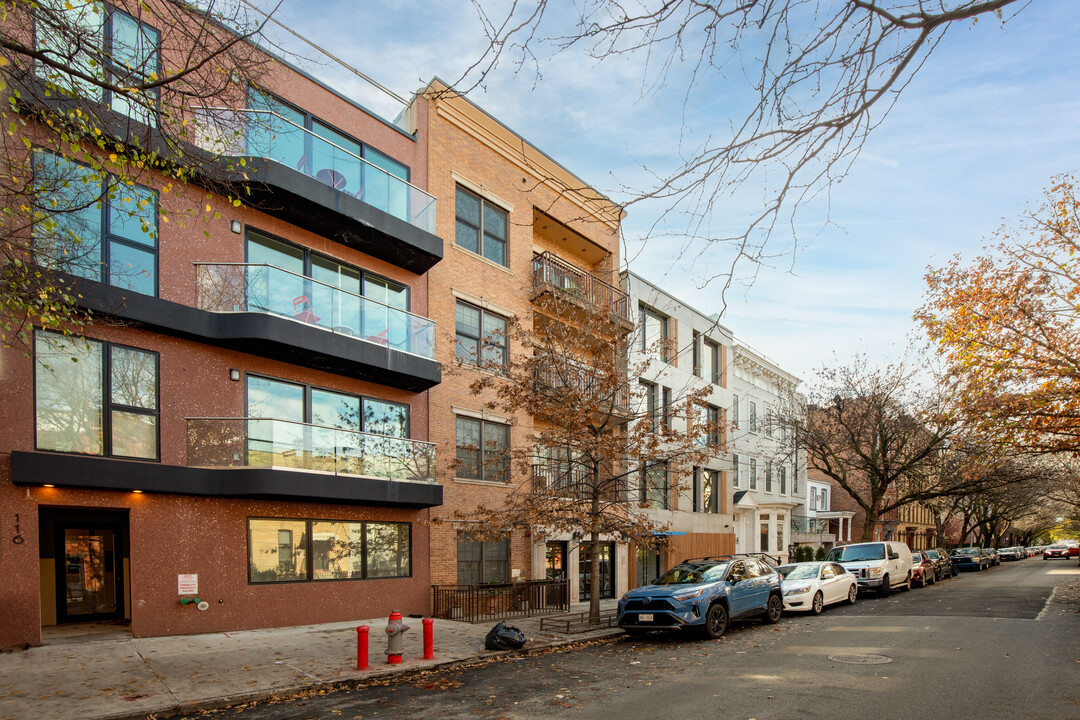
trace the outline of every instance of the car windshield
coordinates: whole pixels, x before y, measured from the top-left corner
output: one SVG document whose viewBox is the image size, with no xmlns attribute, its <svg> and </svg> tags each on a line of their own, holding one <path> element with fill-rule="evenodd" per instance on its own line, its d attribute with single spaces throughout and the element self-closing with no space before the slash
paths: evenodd
<svg viewBox="0 0 1080 720">
<path fill-rule="evenodd" d="M 912 563 L 914 564 L 918 564 L 922 562 L 922 557 L 920 553 L 913 553 L 912 556 Z"/>
<path fill-rule="evenodd" d="M 817 577 L 820 565 L 814 564 L 812 565 L 784 565 L 777 568 L 777 572 L 779 572 L 783 578 L 789 580 L 812 579 Z"/>
<path fill-rule="evenodd" d="M 972 556 L 977 555 L 979 551 L 974 548 L 963 548 L 954 550 L 953 554 L 956 555 Z"/>
<path fill-rule="evenodd" d="M 939 556 L 937 552 L 932 550 L 926 552 L 926 555 L 929 559 L 934 560 L 938 559 Z"/>
<path fill-rule="evenodd" d="M 852 562 L 859 561 L 880 560 L 885 558 L 885 554 L 884 545 L 878 544 L 860 545 L 834 548 L 830 551 L 827 559 L 831 561 L 842 562 Z"/>
<path fill-rule="evenodd" d="M 691 584 L 717 581 L 722 579 L 726 571 L 728 562 L 718 563 L 684 564 L 674 567 L 653 582 L 657 585 L 680 584 Z"/>
</svg>

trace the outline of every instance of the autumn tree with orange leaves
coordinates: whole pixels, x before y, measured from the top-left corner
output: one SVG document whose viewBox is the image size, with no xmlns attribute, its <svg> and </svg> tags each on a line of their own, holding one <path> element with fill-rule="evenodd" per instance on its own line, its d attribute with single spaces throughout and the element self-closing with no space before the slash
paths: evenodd
<svg viewBox="0 0 1080 720">
<path fill-rule="evenodd" d="M 1015 231 L 1000 230 L 996 241 L 972 262 L 956 255 L 944 268 L 930 270 L 926 277 L 929 288 L 926 302 L 918 315 L 946 361 L 950 379 L 956 383 L 960 408 L 970 427 L 985 437 L 993 437 L 1010 449 L 1039 454 L 1080 451 L 1080 254 L 1080 207 L 1075 176 L 1061 176 L 1046 192 L 1043 204 L 1024 216 Z"/>
<path fill-rule="evenodd" d="M 479 540 L 495 540 L 514 535 L 527 535 L 534 542 L 561 535 L 580 539 L 581 548 L 591 548 L 590 585 L 590 618 L 599 618 L 600 545 L 613 540 L 651 546 L 661 542 L 666 525 L 653 519 L 644 509 L 662 506 L 685 489 L 680 480 L 691 475 L 692 466 L 704 464 L 719 449 L 713 439 L 722 436 L 720 426 L 701 421 L 694 408 L 704 404 L 709 388 L 689 389 L 664 408 L 649 408 L 638 380 L 661 355 L 661 347 L 650 348 L 642 361 L 630 360 L 628 350 L 635 337 L 625 317 L 612 313 L 610 300 L 571 288 L 556 288 L 540 300 L 531 317 L 511 318 L 506 331 L 508 357 L 496 350 L 487 361 L 458 356 L 460 365 L 487 370 L 471 383 L 471 392 L 485 399 L 485 408 L 531 423 L 533 443 L 513 446 L 492 455 L 497 463 L 509 463 L 510 492 L 499 501 L 458 514 L 456 520 L 470 523 L 470 535 Z M 481 448 L 458 447 L 458 464 L 476 463 Z"/>
</svg>

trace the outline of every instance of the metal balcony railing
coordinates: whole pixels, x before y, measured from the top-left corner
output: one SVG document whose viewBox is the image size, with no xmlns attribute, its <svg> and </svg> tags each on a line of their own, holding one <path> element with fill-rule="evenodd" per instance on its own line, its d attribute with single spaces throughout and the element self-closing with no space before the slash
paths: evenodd
<svg viewBox="0 0 1080 720">
<path fill-rule="evenodd" d="M 432 234 L 436 232 L 436 199 L 428 193 L 333 142 L 270 110 L 212 107 L 195 108 L 196 144 L 208 152 L 227 157 L 261 157 L 317 179 L 336 189 Z"/>
<path fill-rule="evenodd" d="M 434 321 L 272 265 L 235 263 L 195 263 L 197 275 L 197 308 L 213 312 L 259 312 L 298 320 L 332 332 L 434 360 L 436 335 Z"/>
<path fill-rule="evenodd" d="M 188 465 L 192 467 L 265 467 L 304 470 L 396 480 L 434 482 L 435 447 L 433 443 L 372 434 L 339 428 L 284 420 L 246 417 L 218 418 L 187 418 L 188 450 Z"/>
<path fill-rule="evenodd" d="M 629 296 L 618 288 L 546 251 L 533 257 L 534 290 L 549 285 L 562 294 L 576 298 L 596 309 L 608 309 L 616 318 L 633 323 L 633 318 L 630 311 Z"/>
<path fill-rule="evenodd" d="M 614 411 L 624 414 L 629 414 L 630 402 L 630 386 L 622 381 L 616 387 L 602 388 L 601 378 L 584 366 L 579 367 L 569 362 L 550 362 L 543 360 L 536 365 L 534 372 L 534 382 L 539 391 L 558 394 L 569 392 L 582 396 L 593 396 L 601 406 L 610 406 Z"/>
</svg>

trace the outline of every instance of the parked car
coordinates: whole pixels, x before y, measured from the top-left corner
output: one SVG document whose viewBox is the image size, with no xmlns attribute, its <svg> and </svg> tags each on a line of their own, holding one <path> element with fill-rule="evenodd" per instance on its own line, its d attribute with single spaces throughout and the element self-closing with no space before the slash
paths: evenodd
<svg viewBox="0 0 1080 720">
<path fill-rule="evenodd" d="M 989 567 L 988 560 L 979 548 L 969 547 L 954 549 L 950 557 L 954 566 L 959 570 L 969 570 L 980 571 Z"/>
<path fill-rule="evenodd" d="M 1063 558 L 1068 559 L 1069 555 L 1068 547 L 1061 545 L 1051 545 L 1043 549 L 1043 559 L 1048 560 L 1052 558 Z"/>
<path fill-rule="evenodd" d="M 934 549 L 923 551 L 934 563 L 936 571 L 936 579 L 939 580 L 956 576 L 957 572 L 947 552 L 942 549 Z"/>
<path fill-rule="evenodd" d="M 1018 561 L 1025 557 L 1024 553 L 1022 552 L 1022 548 L 1016 547 L 1008 547 L 1006 548 L 1002 548 L 998 550 L 998 555 L 1001 561 Z"/>
<path fill-rule="evenodd" d="M 912 582 L 917 584 L 922 587 L 932 584 L 936 581 L 936 565 L 923 552 L 912 552 Z"/>
<path fill-rule="evenodd" d="M 911 590 L 911 552 L 906 544 L 892 541 L 882 541 L 838 546 L 831 549 L 825 560 L 838 563 L 855 576 L 860 590 L 877 589 L 880 597 L 887 597 L 893 588 Z"/>
<path fill-rule="evenodd" d="M 1000 564 L 1000 560 L 995 549 L 991 548 L 980 548 L 981 552 L 985 555 L 988 561 L 988 567 L 993 567 Z"/>
<path fill-rule="evenodd" d="M 820 615 L 825 605 L 843 601 L 852 604 L 856 601 L 858 587 L 856 578 L 841 565 L 830 562 L 804 562 L 784 565 L 777 568 L 781 576 L 781 586 L 783 591 L 784 609 L 788 611 L 808 611 Z"/>
<path fill-rule="evenodd" d="M 684 560 L 648 585 L 630 590 L 618 602 L 618 625 L 629 633 L 638 634 L 652 630 L 684 629 L 701 631 L 710 638 L 718 638 L 726 631 L 729 621 L 761 616 L 769 623 L 778 622 L 783 610 L 783 598 L 779 575 L 773 566 L 761 559 L 746 555 L 734 555 Z"/>
</svg>

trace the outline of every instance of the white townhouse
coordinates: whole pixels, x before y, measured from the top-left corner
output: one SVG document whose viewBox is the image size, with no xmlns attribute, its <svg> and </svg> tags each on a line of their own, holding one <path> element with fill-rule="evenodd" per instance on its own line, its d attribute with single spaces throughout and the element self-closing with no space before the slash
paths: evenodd
<svg viewBox="0 0 1080 720">
<path fill-rule="evenodd" d="M 838 489 L 830 482 L 807 477 L 806 482 L 806 496 L 805 505 L 793 509 L 792 522 L 792 543 L 830 549 L 833 545 L 851 542 L 851 521 L 855 513 L 849 510 L 832 510 L 833 493 Z"/>
<path fill-rule="evenodd" d="M 765 552 L 786 563 L 792 542 L 792 515 L 806 505 L 806 467 L 805 452 L 797 451 L 796 436 L 789 423 L 780 421 L 804 406 L 796 390 L 800 381 L 760 353 L 741 343 L 734 342 L 730 361 L 731 397 L 728 407 L 731 427 L 731 468 L 732 502 L 737 552 Z"/>
<path fill-rule="evenodd" d="M 657 422 L 671 423 L 675 430 L 685 430 L 689 415 L 684 411 L 686 394 L 703 387 L 709 390 L 705 404 L 695 409 L 694 416 L 727 428 L 726 412 L 734 400 L 729 386 L 733 333 L 716 321 L 632 272 L 621 272 L 622 289 L 629 294 L 632 308 L 638 313 L 639 327 L 631 350 L 630 367 L 639 366 L 643 354 L 664 346 L 643 376 L 635 380 L 642 385 L 643 401 Z M 670 526 L 666 551 L 632 547 L 636 567 L 629 587 L 641 586 L 687 557 L 726 554 L 736 551 L 729 479 L 731 459 L 727 432 L 722 431 L 700 441 L 714 450 L 709 460 L 684 478 L 665 478 L 668 492 L 647 492 L 647 487 L 656 487 L 656 481 L 639 485 L 646 510 L 653 518 Z"/>
</svg>

